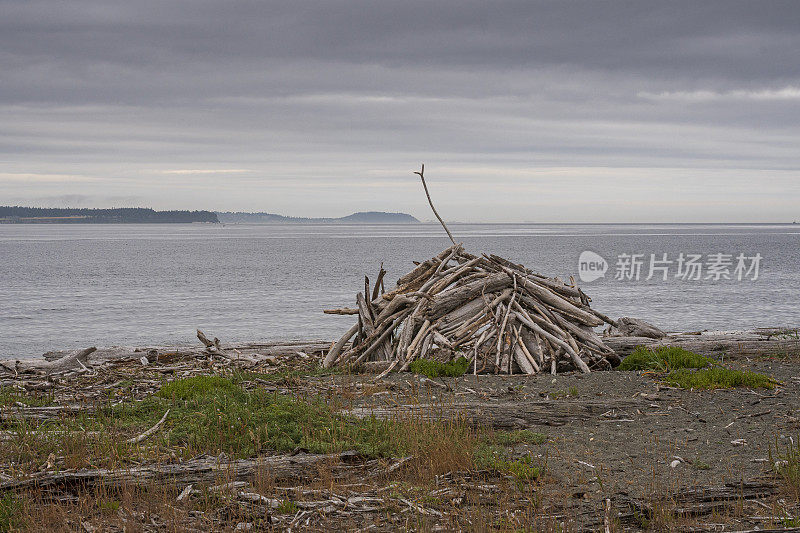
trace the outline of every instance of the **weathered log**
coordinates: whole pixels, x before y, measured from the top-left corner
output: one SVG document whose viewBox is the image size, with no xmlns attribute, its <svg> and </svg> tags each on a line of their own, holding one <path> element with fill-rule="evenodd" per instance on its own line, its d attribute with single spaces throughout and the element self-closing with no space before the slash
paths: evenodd
<svg viewBox="0 0 800 533">
<path fill-rule="evenodd" d="M 34 360 L 20 361 L 14 361 L 13 364 L 9 361 L 0 361 L 0 368 L 14 374 L 27 373 L 35 373 L 40 372 L 49 375 L 63 373 L 73 370 L 85 368 L 88 360 L 88 356 L 97 350 L 95 346 L 75 352 L 73 352 L 61 358 L 50 361 L 38 361 Z"/>
<path fill-rule="evenodd" d="M 534 425 L 561 426 L 574 421 L 584 421 L 599 417 L 610 409 L 630 409 L 645 406 L 640 400 L 617 400 L 610 402 L 591 400 L 560 401 L 546 400 L 533 400 L 524 402 L 506 402 L 476 403 L 464 402 L 408 405 L 404 404 L 398 405 L 354 408 L 344 412 L 360 418 L 374 417 L 381 419 L 391 419 L 407 416 L 433 421 L 444 420 L 463 420 L 475 426 L 503 429 L 525 428 Z"/>
<path fill-rule="evenodd" d="M 356 315 L 359 313 L 359 309 L 349 308 L 337 308 L 335 309 L 327 309 L 323 310 L 323 314 L 342 315 Z"/>
<path fill-rule="evenodd" d="M 647 337 L 655 339 L 659 339 L 663 338 L 668 334 L 659 328 L 643 320 L 629 317 L 622 317 L 617 320 L 616 325 L 611 328 L 610 335 L 614 336 Z"/>
<path fill-rule="evenodd" d="M 136 466 L 126 469 L 89 469 L 70 472 L 35 474 L 31 477 L 1 482 L 0 491 L 31 489 L 45 489 L 78 487 L 85 488 L 98 485 L 108 487 L 119 488 L 129 485 L 139 485 L 166 480 L 173 484 L 180 485 L 192 483 L 216 483 L 219 479 L 243 480 L 251 479 L 261 473 L 275 479 L 295 479 L 312 477 L 317 473 L 314 467 L 324 464 L 341 467 L 345 463 L 358 463 L 362 461 L 361 456 L 356 452 L 345 452 L 334 454 L 309 454 L 266 456 L 255 459 L 246 459 L 233 461 L 221 460 L 216 457 L 206 457 L 173 464 L 156 464 Z"/>
<path fill-rule="evenodd" d="M 668 346 L 678 346 L 702 355 L 718 359 L 738 358 L 760 356 L 779 357 L 800 355 L 800 338 L 796 334 L 788 333 L 784 335 L 763 335 L 756 331 L 749 332 L 711 332 L 699 334 L 669 334 L 661 339 L 655 339 L 644 337 L 603 337 L 604 343 L 622 357 L 629 355 L 637 346 L 645 346 L 653 349 Z"/>
</svg>

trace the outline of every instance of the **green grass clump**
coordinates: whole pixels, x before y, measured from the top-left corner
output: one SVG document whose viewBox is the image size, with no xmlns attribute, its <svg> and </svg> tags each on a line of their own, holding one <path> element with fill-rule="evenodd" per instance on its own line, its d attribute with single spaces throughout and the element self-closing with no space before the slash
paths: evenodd
<svg viewBox="0 0 800 533">
<path fill-rule="evenodd" d="M 637 346 L 635 350 L 621 362 L 618 368 L 620 370 L 647 370 L 663 372 L 686 368 L 704 368 L 717 362 L 714 360 L 684 349 L 680 347 L 661 347 L 653 350 L 643 346 Z"/>
<path fill-rule="evenodd" d="M 295 514 L 298 510 L 298 506 L 292 501 L 287 499 L 282 501 L 275 510 L 277 514 Z"/>
<path fill-rule="evenodd" d="M 523 430 L 505 431 L 495 432 L 490 439 L 493 443 L 503 446 L 510 446 L 523 443 L 539 445 L 545 443 L 547 440 L 547 435 L 541 433 L 537 433 L 527 429 Z"/>
<path fill-rule="evenodd" d="M 452 377 L 462 376 L 467 370 L 470 364 L 469 360 L 462 356 L 453 361 L 446 363 L 420 358 L 412 362 L 409 367 L 410 371 L 416 374 L 421 374 L 433 379 L 441 376 Z"/>
<path fill-rule="evenodd" d="M 566 390 L 560 390 L 548 393 L 547 395 L 549 399 L 553 400 L 562 399 L 570 397 L 577 398 L 579 395 L 578 389 L 573 386 Z"/>
<path fill-rule="evenodd" d="M 21 503 L 14 494 L 10 492 L 5 492 L 0 497 L 0 532 L 7 532 L 16 529 L 20 524 L 19 515 L 21 511 L 22 505 Z"/>
<path fill-rule="evenodd" d="M 777 473 L 785 482 L 789 489 L 795 493 L 795 497 L 800 499 L 800 444 L 792 442 L 788 445 L 783 453 L 778 455 L 777 461 L 772 452 L 772 448 L 770 448 L 770 460 L 774 462 L 774 467 Z"/>
<path fill-rule="evenodd" d="M 709 389 L 743 387 L 754 388 L 774 388 L 776 381 L 766 375 L 749 371 L 732 370 L 719 366 L 694 370 L 682 368 L 671 372 L 665 379 L 666 383 L 686 389 Z"/>
<path fill-rule="evenodd" d="M 510 458 L 505 448 L 494 444 L 480 443 L 475 448 L 473 453 L 475 466 L 479 469 L 490 470 L 505 474 L 511 475 L 519 481 L 532 481 L 537 479 L 541 476 L 542 470 L 534 461 L 532 457 L 528 455 L 515 459 Z"/>
<path fill-rule="evenodd" d="M 696 469 L 701 470 L 708 470 L 712 469 L 712 466 L 708 463 L 699 459 L 696 459 L 692 464 Z"/>
<path fill-rule="evenodd" d="M 238 399 L 242 399 L 244 392 L 232 379 L 220 376 L 197 376 L 178 380 L 163 385 L 156 395 L 162 398 L 175 400 L 194 401 L 212 396 L 225 395 L 229 395 L 234 396 Z"/>
<path fill-rule="evenodd" d="M 30 395 L 20 390 L 13 387 L 0 387 L 0 407 L 14 406 L 19 403 L 29 407 L 39 407 L 53 405 L 53 399 L 51 395 L 40 396 L 36 395 Z"/>
</svg>

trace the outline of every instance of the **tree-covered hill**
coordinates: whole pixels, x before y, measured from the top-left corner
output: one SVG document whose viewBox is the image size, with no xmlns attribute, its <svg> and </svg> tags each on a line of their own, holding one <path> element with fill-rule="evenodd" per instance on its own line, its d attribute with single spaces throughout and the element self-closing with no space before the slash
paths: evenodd
<svg viewBox="0 0 800 533">
<path fill-rule="evenodd" d="M 215 213 L 208 211 L 158 211 L 148 208 L 119 208 L 101 209 L 79 208 L 43 208 L 12 206 L 0 206 L 0 223 L 191 223 L 195 222 L 218 223 L 219 221 Z"/>
</svg>

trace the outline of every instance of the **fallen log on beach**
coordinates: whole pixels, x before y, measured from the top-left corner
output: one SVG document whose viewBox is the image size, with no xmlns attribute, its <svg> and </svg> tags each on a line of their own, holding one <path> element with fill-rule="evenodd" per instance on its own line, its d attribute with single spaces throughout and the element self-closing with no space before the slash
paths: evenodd
<svg viewBox="0 0 800 533">
<path fill-rule="evenodd" d="M 49 375 L 61 373 L 81 368 L 85 369 L 88 356 L 98 349 L 94 347 L 69 353 L 63 357 L 50 361 L 37 362 L 27 361 L 16 361 L 12 364 L 7 361 L 0 361 L 0 365 L 7 371 L 17 374 L 35 372 L 42 372 Z"/>
<path fill-rule="evenodd" d="M 253 479 L 257 474 L 262 473 L 275 479 L 300 479 L 315 475 L 316 467 L 324 464 L 333 467 L 362 462 L 361 456 L 355 452 L 344 452 L 332 454 L 305 454 L 268 456 L 252 459 L 228 460 L 223 457 L 204 457 L 180 463 L 166 464 L 154 464 L 117 469 L 87 469 L 70 472 L 40 473 L 26 478 L 0 482 L 0 491 L 32 488 L 49 490 L 56 488 L 80 486 L 84 488 L 97 485 L 118 489 L 127 485 L 138 485 L 165 480 L 178 484 L 201 483 L 215 483 L 222 477 L 237 480 Z"/>
<path fill-rule="evenodd" d="M 720 359 L 742 357 L 771 356 L 775 357 L 788 356 L 800 356 L 800 337 L 797 329 L 771 328 L 765 328 L 749 331 L 673 333 L 659 339 L 644 337 L 604 337 L 605 344 L 611 348 L 621 357 L 629 355 L 638 346 L 653 348 L 676 346 L 709 357 Z"/>
<path fill-rule="evenodd" d="M 600 417 L 611 410 L 620 411 L 642 407 L 646 404 L 641 401 L 632 400 L 608 402 L 596 400 L 582 400 L 567 402 L 542 400 L 538 401 L 485 403 L 475 402 L 458 402 L 450 404 L 431 404 L 397 405 L 382 407 L 361 407 L 344 411 L 349 415 L 361 418 L 393 419 L 399 417 L 407 417 L 430 421 L 462 420 L 473 426 L 503 430 L 526 428 L 537 425 L 548 426 L 560 426 L 570 423 L 583 422 Z"/>
<path fill-rule="evenodd" d="M 52 382 L 41 379 L 51 376 L 98 369 L 106 365 L 122 364 L 130 362 L 143 365 L 151 365 L 158 368 L 176 361 L 206 361 L 209 355 L 220 355 L 219 359 L 226 364 L 249 366 L 274 362 L 276 358 L 295 357 L 302 353 L 310 356 L 317 357 L 330 348 L 331 343 L 324 341 L 307 340 L 258 343 L 227 343 L 219 353 L 211 340 L 213 348 L 210 352 L 206 346 L 200 347 L 196 345 L 168 346 L 118 346 L 91 348 L 77 352 L 71 351 L 51 351 L 36 359 L 0 360 L 0 376 L 17 379 L 20 375 L 40 380 L 25 387 L 52 388 Z"/>
</svg>

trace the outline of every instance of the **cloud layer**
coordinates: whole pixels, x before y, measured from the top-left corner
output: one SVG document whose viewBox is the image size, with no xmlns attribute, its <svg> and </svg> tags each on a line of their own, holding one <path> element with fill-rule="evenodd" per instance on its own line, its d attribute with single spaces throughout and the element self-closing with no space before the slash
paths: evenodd
<svg viewBox="0 0 800 533">
<path fill-rule="evenodd" d="M 107 205 L 109 199 L 156 207 L 270 211 L 299 216 L 340 216 L 355 210 L 404 210 L 424 219 L 431 218 L 412 171 L 425 160 L 434 196 L 444 216 L 453 220 L 528 221 L 774 221 L 798 219 L 800 144 L 800 7 L 796 2 L 469 2 L 388 2 L 136 1 L 0 1 L 0 203 L 39 204 L 81 199 L 84 205 Z"/>
</svg>

